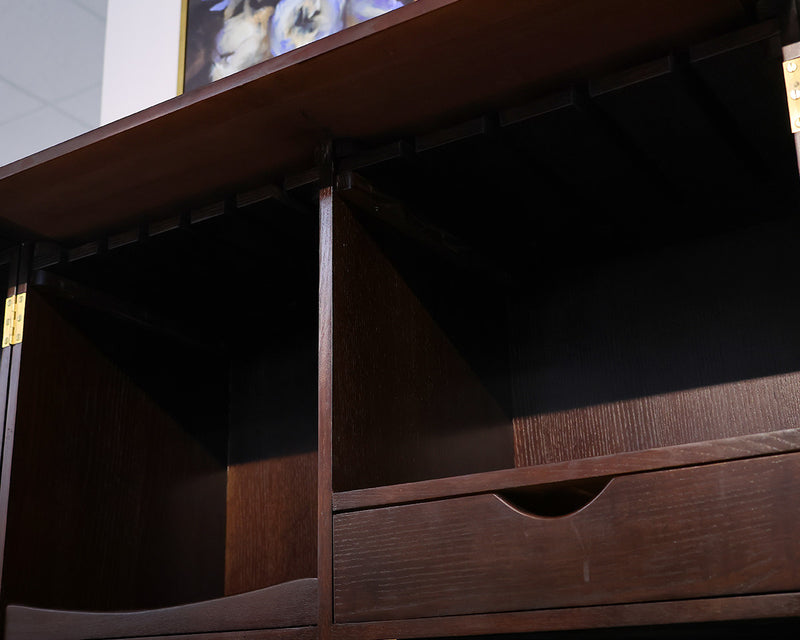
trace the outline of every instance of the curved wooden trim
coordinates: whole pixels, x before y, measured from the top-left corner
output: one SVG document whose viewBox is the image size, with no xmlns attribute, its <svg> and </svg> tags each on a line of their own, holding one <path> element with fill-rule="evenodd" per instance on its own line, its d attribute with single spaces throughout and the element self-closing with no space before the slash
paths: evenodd
<svg viewBox="0 0 800 640">
<path fill-rule="evenodd" d="M 61 640 L 82 640 L 232 631 L 309 626 L 316 625 L 318 606 L 318 580 L 314 578 L 298 580 L 224 598 L 155 610 L 120 612 L 82 612 L 53 610 L 11 605 L 7 607 L 5 639 L 10 640 L 34 640 L 57 637 Z"/>
<path fill-rule="evenodd" d="M 336 493 L 333 498 L 333 511 L 338 512 L 451 497 L 592 478 L 622 475 L 639 472 L 698 465 L 796 451 L 800 450 L 800 429 L 794 428 L 772 432 L 707 441 L 536 466 L 511 469 Z"/>
</svg>

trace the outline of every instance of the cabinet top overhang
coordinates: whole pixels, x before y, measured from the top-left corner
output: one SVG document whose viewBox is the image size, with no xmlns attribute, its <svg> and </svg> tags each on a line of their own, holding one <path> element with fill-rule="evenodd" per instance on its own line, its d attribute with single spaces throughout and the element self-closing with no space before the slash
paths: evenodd
<svg viewBox="0 0 800 640">
<path fill-rule="evenodd" d="M 407 6 L 65 142 L 0 168 L 0 215 L 13 236 L 73 240 L 191 207 L 228 193 L 312 167 L 315 147 L 329 138 L 352 138 L 373 141 L 425 131 L 461 118 L 531 98 L 555 88 L 719 34 L 746 23 L 749 0 L 509 0 L 496 3 L 479 0 L 420 0 Z"/>
</svg>

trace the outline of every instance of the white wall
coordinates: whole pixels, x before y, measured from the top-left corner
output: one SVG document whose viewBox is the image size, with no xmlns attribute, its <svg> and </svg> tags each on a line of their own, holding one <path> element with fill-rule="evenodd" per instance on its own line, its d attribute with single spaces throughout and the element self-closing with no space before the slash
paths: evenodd
<svg viewBox="0 0 800 640">
<path fill-rule="evenodd" d="M 100 124 L 105 124 L 173 97 L 177 95 L 180 36 L 181 0 L 108 0 Z"/>
</svg>

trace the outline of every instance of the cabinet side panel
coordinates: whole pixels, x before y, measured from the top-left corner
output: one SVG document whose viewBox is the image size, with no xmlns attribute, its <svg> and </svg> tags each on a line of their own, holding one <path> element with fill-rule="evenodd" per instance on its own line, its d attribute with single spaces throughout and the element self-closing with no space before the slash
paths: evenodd
<svg viewBox="0 0 800 640">
<path fill-rule="evenodd" d="M 334 343 L 333 489 L 344 490 L 505 468 L 513 464 L 511 420 L 345 203 L 338 199 L 334 201 L 333 255 Z"/>
<path fill-rule="evenodd" d="M 4 583 L 6 601 L 52 608 L 95 610 L 149 608 L 212 598 L 223 593 L 225 470 L 208 450 L 182 430 L 180 426 L 35 292 L 29 291 L 19 388 Z"/>
</svg>

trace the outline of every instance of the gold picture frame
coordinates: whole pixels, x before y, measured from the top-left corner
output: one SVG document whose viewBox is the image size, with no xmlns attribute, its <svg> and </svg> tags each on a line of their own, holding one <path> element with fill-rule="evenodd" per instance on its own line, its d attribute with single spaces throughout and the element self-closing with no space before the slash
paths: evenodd
<svg viewBox="0 0 800 640">
<path fill-rule="evenodd" d="M 178 77 L 177 82 L 177 95 L 181 95 L 184 91 L 186 56 L 187 23 L 188 15 L 188 0 L 181 0 L 180 26 L 179 37 Z"/>
<path fill-rule="evenodd" d="M 353 25 L 401 8 L 416 0 L 182 0 L 179 63 L 178 94 L 198 88 L 271 58 L 332 34 Z"/>
</svg>

